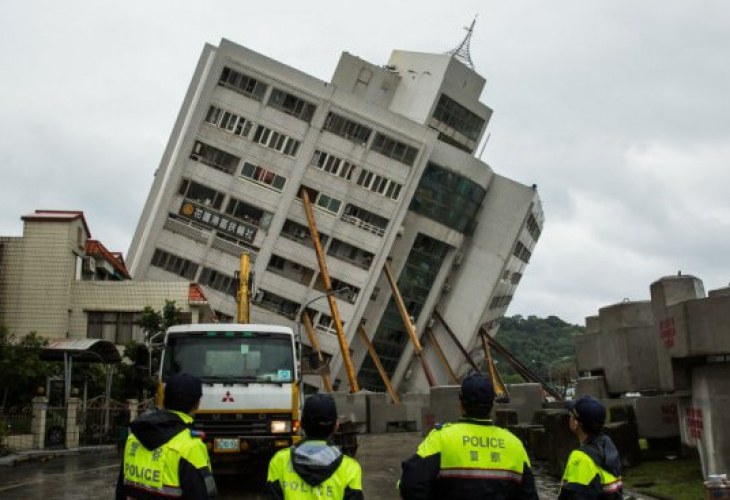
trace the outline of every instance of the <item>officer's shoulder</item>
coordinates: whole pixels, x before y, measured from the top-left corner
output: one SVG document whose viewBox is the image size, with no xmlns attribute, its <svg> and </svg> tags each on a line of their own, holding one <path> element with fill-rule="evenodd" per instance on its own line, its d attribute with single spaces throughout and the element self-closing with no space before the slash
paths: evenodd
<svg viewBox="0 0 730 500">
<path fill-rule="evenodd" d="M 358 461 L 354 458 L 347 455 L 343 455 L 343 462 L 342 462 L 346 467 L 355 469 L 360 471 L 361 467 Z"/>
<path fill-rule="evenodd" d="M 433 430 L 438 431 L 447 430 L 455 424 L 451 422 L 445 422 L 443 423 L 436 423 L 434 427 L 433 426 Z"/>
</svg>

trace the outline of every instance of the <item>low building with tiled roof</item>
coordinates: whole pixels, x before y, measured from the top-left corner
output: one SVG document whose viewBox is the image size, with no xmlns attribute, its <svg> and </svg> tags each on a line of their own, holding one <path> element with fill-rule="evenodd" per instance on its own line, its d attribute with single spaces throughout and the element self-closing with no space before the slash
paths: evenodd
<svg viewBox="0 0 730 500">
<path fill-rule="evenodd" d="M 47 338 L 103 338 L 121 346 L 130 340 L 142 341 L 142 332 L 135 322 L 146 305 L 159 310 L 171 299 L 182 312 L 184 320 L 192 323 L 213 321 L 215 316 L 200 286 L 186 281 L 164 282 L 132 282 L 121 253 L 109 251 L 100 241 L 92 239 L 84 213 L 79 211 L 38 210 L 22 217 L 24 224 L 23 235 L 18 237 L 0 236 L 0 327 L 6 327 L 12 333 L 20 335 L 35 332 Z"/>
</svg>

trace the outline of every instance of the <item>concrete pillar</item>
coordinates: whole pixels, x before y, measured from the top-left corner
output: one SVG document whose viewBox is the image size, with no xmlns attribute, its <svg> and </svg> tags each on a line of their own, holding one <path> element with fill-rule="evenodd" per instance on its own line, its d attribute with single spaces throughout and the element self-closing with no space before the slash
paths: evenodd
<svg viewBox="0 0 730 500">
<path fill-rule="evenodd" d="M 657 357 L 660 391 L 690 390 L 688 376 L 676 376 L 672 362 L 672 351 L 676 350 L 677 334 L 678 324 L 683 318 L 675 318 L 675 311 L 670 311 L 671 307 L 686 301 L 706 297 L 702 281 L 692 275 L 664 277 L 650 285 L 652 314 L 654 322 L 654 336 L 657 347 Z"/>
<path fill-rule="evenodd" d="M 138 416 L 139 402 L 137 399 L 127 399 L 126 401 L 127 405 L 127 409 L 129 413 L 129 423 L 133 422 Z"/>
<path fill-rule="evenodd" d="M 79 448 L 79 425 L 78 416 L 81 403 L 80 398 L 72 397 L 67 400 L 66 415 L 66 436 L 65 443 L 67 449 L 75 448 Z"/>
<path fill-rule="evenodd" d="M 48 403 L 48 398 L 44 396 L 37 396 L 32 399 L 32 417 L 31 432 L 33 436 L 33 449 L 43 449 L 45 445 L 46 423 L 46 414 Z"/>
<path fill-rule="evenodd" d="M 688 446 L 698 448 L 704 476 L 730 472 L 730 417 L 727 410 L 730 404 L 730 386 L 727 382 L 730 377 L 730 364 L 710 364 L 694 368 L 692 375 L 692 392 L 690 397 L 680 398 L 679 409 L 679 422 L 683 443 Z"/>
</svg>

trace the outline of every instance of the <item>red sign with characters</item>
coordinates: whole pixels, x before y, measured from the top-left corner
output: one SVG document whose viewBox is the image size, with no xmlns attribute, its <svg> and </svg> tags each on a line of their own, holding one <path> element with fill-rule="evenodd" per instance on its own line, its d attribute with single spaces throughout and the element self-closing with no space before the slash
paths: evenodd
<svg viewBox="0 0 730 500">
<path fill-rule="evenodd" d="M 688 407 L 686 410 L 686 420 L 689 433 L 693 438 L 698 439 L 702 439 L 703 425 L 703 419 L 702 410 L 698 408 Z"/>
<path fill-rule="evenodd" d="M 677 406 L 674 404 L 666 404 L 661 406 L 661 416 L 663 424 L 674 424 L 678 423 L 678 417 Z"/>
<path fill-rule="evenodd" d="M 660 330 L 660 337 L 664 343 L 664 347 L 667 349 L 673 348 L 675 344 L 676 332 L 675 322 L 674 318 L 667 318 L 659 322 Z"/>
</svg>

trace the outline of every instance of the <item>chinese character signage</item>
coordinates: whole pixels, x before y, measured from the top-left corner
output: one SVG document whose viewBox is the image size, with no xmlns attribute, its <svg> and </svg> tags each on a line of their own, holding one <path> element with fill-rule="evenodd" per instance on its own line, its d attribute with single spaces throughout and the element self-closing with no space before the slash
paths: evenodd
<svg viewBox="0 0 730 500">
<path fill-rule="evenodd" d="M 698 439 L 702 439 L 703 427 L 703 413 L 701 409 L 692 407 L 686 408 L 686 421 L 689 433 L 692 438 Z"/>
<path fill-rule="evenodd" d="M 676 330 L 674 318 L 668 318 L 659 322 L 660 330 L 660 336 L 664 346 L 666 349 L 670 349 L 675 346 Z"/>
<path fill-rule="evenodd" d="M 206 207 L 201 206 L 191 202 L 185 201 L 182 206 L 179 213 L 183 217 L 189 219 L 206 226 L 247 242 L 252 243 L 255 237 L 257 230 L 257 226 L 234 219 L 229 216 L 221 214 Z"/>
</svg>

